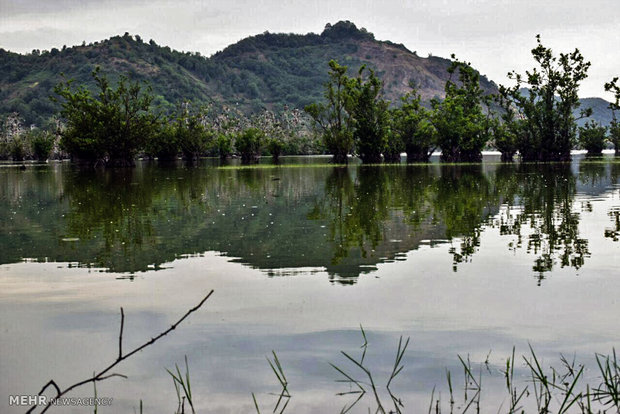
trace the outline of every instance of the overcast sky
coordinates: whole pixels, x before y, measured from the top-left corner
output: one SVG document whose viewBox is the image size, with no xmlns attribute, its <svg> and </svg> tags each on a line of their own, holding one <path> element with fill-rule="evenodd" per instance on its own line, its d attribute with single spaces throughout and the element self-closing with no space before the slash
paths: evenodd
<svg viewBox="0 0 620 414">
<path fill-rule="evenodd" d="M 288 1 L 266 0 L 189 0 L 182 2 L 162 0 L 149 1 L 105 0 L 0 0 L 0 47 L 21 53 L 100 40 L 128 32 L 183 51 L 196 51 L 209 55 L 247 36 L 267 31 L 293 33 L 321 32 L 326 24 L 344 20 L 350 20 L 374 33 L 377 39 L 402 43 L 421 56 L 432 55 L 448 57 L 454 52 L 461 60 L 469 61 L 484 74 L 499 83 L 506 83 L 506 73 L 514 69 L 521 72 L 534 66 L 530 51 L 535 45 L 535 34 L 541 33 L 544 46 L 552 47 L 555 52 L 568 52 L 577 47 L 592 64 L 588 78 L 583 84 L 580 95 L 611 98 L 603 91 L 603 83 L 620 74 L 620 0 L 387 0 L 383 1 L 317 0 Z"/>
</svg>

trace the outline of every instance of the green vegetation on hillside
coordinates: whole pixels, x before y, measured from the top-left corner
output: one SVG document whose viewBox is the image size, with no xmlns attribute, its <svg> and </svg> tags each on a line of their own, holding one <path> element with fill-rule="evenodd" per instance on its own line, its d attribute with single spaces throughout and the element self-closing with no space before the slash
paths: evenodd
<svg viewBox="0 0 620 414">
<path fill-rule="evenodd" d="M 93 163 L 101 161 L 108 165 L 131 164 L 136 155 L 172 160 L 180 155 L 188 161 L 207 155 L 225 157 L 237 153 L 248 163 L 261 155 L 302 154 L 329 151 L 336 162 L 346 163 L 348 155 L 356 155 L 369 163 L 400 161 L 400 152 L 407 152 L 409 161 L 426 161 L 435 148 L 441 149 L 443 161 L 480 161 L 483 148 L 494 147 L 502 152 L 502 160 L 510 161 L 518 151 L 524 161 L 569 160 L 570 150 L 578 144 L 578 125 L 591 142 L 590 124 L 575 122 L 593 112 L 587 108 L 576 117 L 580 104 L 577 93 L 590 65 L 578 51 L 557 57 L 540 43 L 531 52 L 539 67 L 523 76 L 513 72 L 508 76 L 517 83 L 510 87 L 496 87 L 465 62 L 435 58 L 422 59 L 402 46 L 375 40 L 372 34 L 348 21 L 327 26 L 321 35 L 263 34 L 245 39 L 206 59 L 198 53 L 180 53 L 127 34 L 99 43 L 20 56 L 0 49 L 0 71 L 9 75 L 1 81 L 0 110 L 3 121 L 0 143 L 0 157 L 16 160 L 68 156 Z M 618 148 L 620 130 L 614 112 L 619 107 L 617 102 L 608 105 L 611 116 L 609 140 Z M 298 108 L 305 104 L 323 139 L 319 144 Z M 608 138 L 599 134 L 597 148 L 606 146 Z M 618 89 L 615 79 L 605 86 L 610 90 Z M 342 66 L 329 57 L 339 55 Z M 253 127 L 260 131 L 259 135 L 249 132 Z M 94 71 L 105 75 L 86 76 Z M 349 78 L 348 70 L 358 74 Z"/>
<path fill-rule="evenodd" d="M 148 81 L 153 89 L 154 103 L 170 113 L 185 100 L 200 106 L 211 104 L 237 106 L 245 113 L 258 112 L 265 108 L 278 112 L 286 106 L 300 109 L 311 103 L 322 99 L 322 85 L 329 79 L 324 69 L 332 58 L 356 71 L 365 63 L 385 82 L 385 96 L 394 101 L 408 89 L 409 80 L 415 81 L 427 103 L 433 96 L 442 96 L 449 60 L 436 57 L 421 58 L 401 45 L 374 40 L 374 35 L 348 21 L 326 26 L 322 34 L 275 34 L 267 32 L 241 40 L 208 58 L 198 53 L 180 52 L 127 33 L 100 42 L 46 51 L 34 50 L 31 54 L 21 55 L 0 49 L 0 117 L 17 112 L 27 125 L 35 124 L 39 127 L 60 108 L 49 100 L 55 86 L 65 79 L 60 74 L 93 91 L 97 87 L 90 74 L 97 66 L 114 82 L 125 74 L 135 81 Z M 487 92 L 496 90 L 492 83 L 484 79 L 483 84 Z"/>
</svg>

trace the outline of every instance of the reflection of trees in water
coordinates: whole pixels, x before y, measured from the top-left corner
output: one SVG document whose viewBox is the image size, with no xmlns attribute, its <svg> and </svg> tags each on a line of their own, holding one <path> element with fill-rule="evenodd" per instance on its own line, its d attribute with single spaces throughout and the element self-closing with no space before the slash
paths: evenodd
<svg viewBox="0 0 620 414">
<path fill-rule="evenodd" d="M 330 230 L 330 241 L 335 244 L 333 263 L 338 263 L 357 249 L 364 258 L 380 244 L 399 238 L 394 233 L 394 227 L 405 224 L 405 230 L 398 236 L 412 238 L 419 232 L 426 230 L 429 237 L 440 237 L 436 227 L 443 229 L 445 239 L 461 238 L 460 247 L 451 249 L 455 265 L 471 257 L 479 244 L 481 226 L 492 210 L 493 196 L 490 185 L 479 166 L 442 167 L 439 175 L 429 166 L 409 166 L 404 167 L 360 167 L 354 184 L 347 169 L 335 169 L 326 182 L 325 196 L 315 207 L 309 218 L 328 220 Z"/>
<path fill-rule="evenodd" d="M 601 158 L 595 159 L 590 159 L 586 158 L 579 163 L 579 181 L 584 184 L 591 187 L 595 187 L 603 185 L 607 182 L 607 174 L 606 172 L 607 164 L 603 162 Z"/>
<path fill-rule="evenodd" d="M 535 257 L 533 268 L 540 279 L 556 265 L 580 268 L 589 254 L 588 241 L 579 235 L 579 213 L 574 212 L 573 205 L 576 193 L 576 179 L 567 165 L 536 166 L 535 165 L 499 165 L 494 174 L 486 175 L 480 165 L 430 167 L 361 167 L 354 182 L 348 169 L 334 169 L 327 179 L 325 193 L 309 215 L 309 219 L 326 220 L 329 224 L 329 239 L 334 245 L 332 263 L 336 264 L 358 250 L 364 259 L 381 244 L 394 237 L 390 232 L 395 220 L 400 220 L 408 226 L 409 235 L 419 232 L 425 223 L 434 225 L 434 230 L 425 229 L 430 237 L 458 240 L 458 246 L 450 247 L 455 271 L 459 263 L 469 261 L 479 248 L 482 231 L 487 224 L 497 225 L 501 235 L 516 235 L 518 240 L 508 246 L 512 249 L 524 248 Z M 494 223 L 489 223 L 489 218 L 499 213 Z"/>
<path fill-rule="evenodd" d="M 433 203 L 433 213 L 437 220 L 445 226 L 445 234 L 447 239 L 452 240 L 460 237 L 460 245 L 458 249 L 454 246 L 450 248 L 450 252 L 453 256 L 453 270 L 457 271 L 457 264 L 469 260 L 479 247 L 482 224 L 488 218 L 495 204 L 493 191 L 486 177 L 482 172 L 482 165 L 470 165 L 466 166 L 442 166 L 441 175 L 435 186 L 436 191 Z"/>
<path fill-rule="evenodd" d="M 496 175 L 496 184 L 503 196 L 506 207 L 502 209 L 497 221 L 502 235 L 517 235 L 517 243 L 512 246 L 519 249 L 527 236 L 526 251 L 537 256 L 533 268 L 540 280 L 544 279 L 545 272 L 551 271 L 557 262 L 561 267 L 570 266 L 579 269 L 589 255 L 588 241 L 579 235 L 579 213 L 574 212 L 573 205 L 576 193 L 576 180 L 568 164 L 557 164 L 542 167 L 524 164 L 517 166 L 499 166 Z"/>
<path fill-rule="evenodd" d="M 418 231 L 421 227 L 432 215 L 432 206 L 433 194 L 435 193 L 434 184 L 436 177 L 436 173 L 431 165 L 407 165 L 403 174 L 401 174 L 393 180 L 394 190 L 392 193 L 394 197 L 394 205 L 398 208 L 402 208 L 406 222 L 410 227 L 412 231 Z"/>
<path fill-rule="evenodd" d="M 605 237 L 612 239 L 614 241 L 620 240 L 620 207 L 614 207 L 609 211 L 608 215 L 611 219 L 613 223 L 613 227 L 605 229 Z"/>
<path fill-rule="evenodd" d="M 390 186 L 385 169 L 378 168 L 360 167 L 357 176 L 357 181 L 353 182 L 348 168 L 336 167 L 326 179 L 324 197 L 314 207 L 308 217 L 312 219 L 327 220 L 329 224 L 329 239 L 334 242 L 332 264 L 339 264 L 350 252 L 354 248 L 358 249 L 362 258 L 367 258 L 381 240 L 385 231 L 383 227 L 384 222 L 388 217 L 388 209 Z"/>
<path fill-rule="evenodd" d="M 306 267 L 324 267 L 332 277 L 349 283 L 362 273 L 375 269 L 378 263 L 393 260 L 422 244 L 454 241 L 450 249 L 454 268 L 476 255 L 485 226 L 496 226 L 501 234 L 517 236 L 510 249 L 523 249 L 535 256 L 534 271 L 542 278 L 557 265 L 580 268 L 589 254 L 587 241 L 578 232 L 579 214 L 574 212 L 577 180 L 602 188 L 609 176 L 615 183 L 620 175 L 620 163 L 602 164 L 583 164 L 577 178 L 567 165 L 463 165 L 459 166 L 431 165 L 339 167 L 329 168 L 238 169 L 164 168 L 143 164 L 137 169 L 81 172 L 65 169 L 60 173 L 22 175 L 14 170 L 0 191 L 7 208 L 0 213 L 12 227 L 8 231 L 18 231 L 13 223 L 21 223 L 25 237 L 0 236 L 0 242 L 6 247 L 0 255 L 3 263 L 34 257 L 63 261 L 73 261 L 121 272 L 133 272 L 159 266 L 180 256 L 212 250 L 224 252 L 244 263 L 263 269 Z M 616 227 L 607 237 L 618 237 L 618 212 L 611 211 Z M 80 239 L 76 242 L 60 242 L 61 238 Z M 20 212 L 10 217 L 10 209 Z M 28 228 L 34 222 L 39 228 Z"/>
<path fill-rule="evenodd" d="M 616 241 L 620 240 L 620 205 L 612 207 L 609 211 L 608 215 L 613 223 L 611 227 L 604 230 L 604 234 L 606 238 L 610 238 L 612 241 Z M 613 183 L 617 189 L 620 189 L 620 162 L 615 162 L 610 164 L 610 169 L 611 183 Z"/>
<path fill-rule="evenodd" d="M 91 251 L 91 261 L 84 264 L 100 267 L 113 267 L 122 263 L 131 268 L 136 266 L 134 259 L 140 252 L 155 249 L 158 240 L 152 223 L 155 218 L 152 214 L 144 214 L 151 209 L 157 188 L 149 171 L 129 169 L 115 169 L 103 171 L 92 171 L 68 174 L 65 181 L 65 196 L 69 201 L 70 208 L 66 216 L 67 224 L 67 237 L 89 240 L 99 238 L 103 244 L 102 248 Z M 81 248 L 91 250 L 81 243 Z"/>
</svg>

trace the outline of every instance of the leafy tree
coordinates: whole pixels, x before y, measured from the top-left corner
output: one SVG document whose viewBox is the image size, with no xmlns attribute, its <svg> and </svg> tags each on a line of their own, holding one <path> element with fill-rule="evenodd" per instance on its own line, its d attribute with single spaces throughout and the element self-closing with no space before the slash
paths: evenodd
<svg viewBox="0 0 620 414">
<path fill-rule="evenodd" d="M 264 133 L 260 130 L 256 128 L 248 128 L 236 137 L 235 145 L 237 150 L 240 154 L 243 163 L 247 163 L 256 162 L 260 154 L 262 141 L 264 138 Z"/>
<path fill-rule="evenodd" d="M 22 161 L 27 158 L 29 154 L 28 151 L 29 147 L 26 134 L 21 134 L 13 137 L 13 138 L 9 144 L 9 153 L 13 161 Z"/>
<path fill-rule="evenodd" d="M 579 128 L 579 142 L 581 147 L 587 150 L 587 155 L 600 155 L 605 146 L 607 128 L 593 121 L 589 121 L 584 126 Z"/>
<path fill-rule="evenodd" d="M 175 127 L 175 135 L 184 159 L 190 161 L 195 160 L 200 156 L 205 154 L 213 139 L 213 133 L 204 126 L 201 113 L 190 113 L 189 105 L 185 105 L 181 110 L 179 115 L 176 120 Z"/>
<path fill-rule="evenodd" d="M 282 142 L 277 138 L 273 137 L 269 139 L 267 144 L 267 148 L 273 159 L 276 164 L 279 160 L 279 158 L 282 152 L 283 146 Z"/>
<path fill-rule="evenodd" d="M 498 104 L 503 108 L 503 112 L 499 118 L 496 117 L 489 120 L 489 127 L 495 148 L 501 152 L 501 162 L 509 162 L 513 161 L 515 155 L 519 149 L 518 142 L 520 136 L 526 132 L 523 120 L 517 118 L 515 108 L 510 101 L 506 100 L 501 94 L 495 97 Z"/>
<path fill-rule="evenodd" d="M 116 88 L 112 88 L 108 79 L 97 69 L 91 74 L 98 88 L 97 96 L 93 96 L 89 90 L 83 85 L 74 90 L 71 80 L 57 85 L 54 90 L 62 99 L 62 107 L 61 116 L 66 120 L 66 127 L 61 136 L 61 144 L 74 160 L 90 163 L 104 162 L 106 165 L 123 166 L 133 165 L 136 154 L 155 133 L 158 119 L 150 110 L 152 99 L 149 88 L 144 92 L 139 81 L 132 82 L 125 76 L 120 77 Z"/>
<path fill-rule="evenodd" d="M 384 162 L 389 163 L 400 163 L 401 159 L 401 154 L 404 150 L 404 145 L 402 141 L 398 135 L 394 131 L 394 122 L 393 115 L 392 111 L 388 111 L 387 123 L 386 140 L 386 144 L 383 153 Z"/>
<path fill-rule="evenodd" d="M 347 66 L 341 66 L 332 59 L 329 63 L 330 70 L 329 73 L 329 80 L 325 87 L 325 93 L 326 103 L 314 103 L 305 107 L 305 111 L 310 115 L 321 132 L 325 146 L 332 155 L 335 163 L 345 163 L 349 162 L 347 157 L 353 146 L 353 119 L 347 111 L 350 97 L 348 92 L 352 81 L 346 76 Z"/>
<path fill-rule="evenodd" d="M 487 128 L 487 120 L 483 112 L 481 102 L 489 98 L 483 96 L 483 92 L 479 81 L 480 77 L 478 72 L 473 69 L 469 63 L 459 61 L 452 55 L 454 60 L 448 69 L 450 76 L 445 85 L 445 91 L 446 95 L 444 100 L 435 99 L 431 101 L 433 112 L 431 119 L 434 126 L 437 131 L 437 142 L 442 152 L 441 160 L 450 162 L 461 161 L 482 161 L 482 151 L 488 139 Z M 452 79 L 458 71 L 458 82 Z"/>
<path fill-rule="evenodd" d="M 215 148 L 218 156 L 223 160 L 227 158 L 232 155 L 233 151 L 233 147 L 232 143 L 233 141 L 230 135 L 225 133 L 218 133 L 215 143 Z"/>
<path fill-rule="evenodd" d="M 618 77 L 616 77 L 609 82 L 604 85 L 606 91 L 613 92 L 615 96 L 615 101 L 609 104 L 609 106 L 612 111 L 612 120 L 610 124 L 609 129 L 610 140 L 613 144 L 615 149 L 615 155 L 620 155 L 620 123 L 616 117 L 616 111 L 620 109 L 620 85 L 618 85 Z"/>
<path fill-rule="evenodd" d="M 32 149 L 33 157 L 40 161 L 44 161 L 48 159 L 51 153 L 54 143 L 54 137 L 49 131 L 45 131 L 40 129 L 35 129 L 29 132 Z"/>
<path fill-rule="evenodd" d="M 564 161 L 570 159 L 570 151 L 576 141 L 577 127 L 573 111 L 580 106 L 578 94 L 580 83 L 586 78 L 590 63 L 585 61 L 578 49 L 571 53 L 561 53 L 558 58 L 553 55 L 552 50 L 543 46 L 539 35 L 537 35 L 537 47 L 531 51 L 538 66 L 531 71 L 527 71 L 524 76 L 513 71 L 507 76 L 517 82 L 513 87 L 500 86 L 500 93 L 504 99 L 515 107 L 519 116 L 524 119 L 524 129 L 518 137 L 518 145 L 521 156 L 525 161 Z M 581 111 L 581 116 L 590 116 L 591 110 Z M 528 92 L 523 91 L 524 86 L 528 88 Z"/>
<path fill-rule="evenodd" d="M 407 162 L 427 162 L 437 146 L 436 141 L 436 132 L 429 119 L 430 115 L 429 111 L 421 105 L 421 97 L 415 88 L 400 99 L 402 103 L 401 107 L 392 110 L 392 128 L 393 134 L 402 144 L 407 155 Z"/>
<path fill-rule="evenodd" d="M 352 118 L 354 127 L 353 138 L 358 154 L 364 163 L 380 163 L 382 154 L 386 150 L 388 126 L 388 109 L 389 103 L 380 97 L 382 83 L 376 76 L 373 70 L 369 69 L 367 79 L 364 75 L 367 66 L 363 65 L 360 69 L 356 78 L 347 84 L 348 106 L 347 110 Z"/>
<path fill-rule="evenodd" d="M 168 122 L 163 122 L 159 127 L 157 131 L 153 136 L 146 144 L 145 153 L 152 157 L 156 157 L 161 161 L 169 161 L 177 159 L 180 151 L 179 143 L 177 138 L 176 129 L 174 123 Z"/>
</svg>

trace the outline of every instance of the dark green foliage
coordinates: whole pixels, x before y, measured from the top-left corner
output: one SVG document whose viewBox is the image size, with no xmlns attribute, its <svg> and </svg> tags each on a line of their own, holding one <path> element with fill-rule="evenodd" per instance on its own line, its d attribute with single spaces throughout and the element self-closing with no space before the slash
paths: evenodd
<svg viewBox="0 0 620 414">
<path fill-rule="evenodd" d="M 609 108 L 611 109 L 612 113 L 612 120 L 610 124 L 609 129 L 610 140 L 613 144 L 615 149 L 615 154 L 620 156 L 620 123 L 616 117 L 616 111 L 620 110 L 620 85 L 618 85 L 618 77 L 616 77 L 609 82 L 604 85 L 606 91 L 614 93 L 615 101 L 609 104 Z"/>
<path fill-rule="evenodd" d="M 332 154 L 334 162 L 339 163 L 348 163 L 347 157 L 353 146 L 354 141 L 353 134 L 354 129 L 352 118 L 347 110 L 349 103 L 350 96 L 348 92 L 352 80 L 346 76 L 347 66 L 341 66 L 333 60 L 328 63 L 330 68 L 329 75 L 330 80 L 325 86 L 325 95 L 326 103 L 314 103 L 306 106 L 305 110 L 311 116 L 322 135 L 324 144 L 328 152 Z"/>
<path fill-rule="evenodd" d="M 14 161 L 23 161 L 28 155 L 28 146 L 27 142 L 26 137 L 23 133 L 22 135 L 16 136 L 9 142 L 8 146 L 8 150 L 10 158 Z"/>
<path fill-rule="evenodd" d="M 524 120 L 524 127 L 518 138 L 518 145 L 522 158 L 527 161 L 564 161 L 570 159 L 570 151 L 576 140 L 577 127 L 574 112 L 580 105 L 578 94 L 579 85 L 586 78 L 590 63 L 585 61 L 578 49 L 568 54 L 561 53 L 559 58 L 553 56 L 552 50 L 543 46 L 538 34 L 537 39 L 537 47 L 532 50 L 532 54 L 538 66 L 523 76 L 515 72 L 510 72 L 509 77 L 517 82 L 513 87 L 500 86 L 500 93 L 507 102 L 513 105 Z M 592 110 L 583 111 L 582 116 L 588 116 Z M 525 93 L 521 90 L 525 85 L 530 92 Z"/>
<path fill-rule="evenodd" d="M 387 163 L 400 163 L 401 159 L 401 154 L 404 150 L 404 146 L 402 141 L 399 136 L 394 133 L 391 127 L 389 127 L 386 136 L 386 144 L 384 148 L 383 155 L 383 161 Z M 390 118 L 390 125 L 392 120 Z"/>
<path fill-rule="evenodd" d="M 615 152 L 616 155 L 620 155 L 620 122 L 614 119 L 610 125 L 609 128 L 609 137 L 610 143 L 611 141 L 614 146 Z"/>
<path fill-rule="evenodd" d="M 392 110 L 392 134 L 402 143 L 402 147 L 407 154 L 407 162 L 427 162 L 436 147 L 436 132 L 429 120 L 430 114 L 421 104 L 421 98 L 415 88 L 401 99 L 403 104 L 399 108 Z"/>
<path fill-rule="evenodd" d="M 158 130 L 146 144 L 145 153 L 151 157 L 156 157 L 161 161 L 169 161 L 177 159 L 180 151 L 176 128 L 174 123 L 163 122 L 159 127 Z"/>
<path fill-rule="evenodd" d="M 495 97 L 497 102 L 504 110 L 499 118 L 490 119 L 489 124 L 490 133 L 492 137 L 495 148 L 501 152 L 501 160 L 504 162 L 512 162 L 519 148 L 519 140 L 521 136 L 527 132 L 523 119 L 517 119 L 516 114 L 515 107 L 501 95 Z"/>
<path fill-rule="evenodd" d="M 83 85 L 74 90 L 71 80 L 56 86 L 55 91 L 60 97 L 62 109 L 61 114 L 66 122 L 66 129 L 62 132 L 61 145 L 74 160 L 92 164 L 103 161 L 106 165 L 122 166 L 132 165 L 137 152 L 143 148 L 146 142 L 156 134 L 157 118 L 149 109 L 153 98 L 148 88 L 144 93 L 139 81 L 134 82 L 122 75 L 119 79 L 116 88 L 112 88 L 108 79 L 97 69 L 91 74 L 99 89 L 96 97 Z"/>
<path fill-rule="evenodd" d="M 279 140 L 276 138 L 270 138 L 267 143 L 267 149 L 273 158 L 273 159 L 277 163 L 282 152 L 283 147 L 283 143 Z"/>
<path fill-rule="evenodd" d="M 451 75 L 445 86 L 445 100 L 433 99 L 431 103 L 433 109 L 432 122 L 437 132 L 437 143 L 442 152 L 441 160 L 449 162 L 460 161 L 481 161 L 482 157 L 481 152 L 487 141 L 486 117 L 483 112 L 481 103 L 485 98 L 479 82 L 479 74 L 468 63 L 455 60 L 447 70 Z M 458 72 L 458 82 L 451 78 Z"/>
<path fill-rule="evenodd" d="M 217 135 L 215 143 L 215 147 L 217 155 L 222 159 L 225 159 L 233 154 L 233 141 L 230 135 L 223 133 Z"/>
<path fill-rule="evenodd" d="M 348 21 L 340 21 L 333 25 L 328 23 L 325 27 L 325 29 L 321 35 L 321 37 L 330 39 L 341 40 L 345 39 L 374 40 L 374 35 L 370 33 L 364 28 L 358 29 L 355 24 L 347 20 Z"/>
<path fill-rule="evenodd" d="M 497 150 L 501 152 L 501 162 L 509 162 L 513 161 L 514 157 L 518 150 L 517 139 L 521 125 L 519 121 L 503 122 L 495 119 L 491 121 L 490 130 L 494 145 Z"/>
<path fill-rule="evenodd" d="M 212 144 L 213 138 L 213 133 L 205 128 L 202 122 L 202 117 L 200 113 L 191 114 L 188 109 L 184 108 L 178 117 L 175 124 L 175 136 L 184 159 L 189 160 L 194 160 L 206 153 L 208 149 Z"/>
<path fill-rule="evenodd" d="M 380 163 L 382 154 L 386 150 L 388 127 L 388 107 L 389 103 L 380 97 L 382 87 L 382 83 L 375 75 L 374 70 L 368 70 L 368 75 L 366 79 L 364 73 L 367 67 L 361 66 L 357 77 L 349 82 L 345 92 L 349 96 L 345 99 L 348 104 L 346 109 L 349 113 L 353 121 L 353 138 L 357 152 L 364 163 Z"/>
<path fill-rule="evenodd" d="M 585 124 L 585 126 L 579 128 L 579 143 L 582 148 L 586 150 L 588 155 L 600 155 L 605 147 L 607 128 L 600 125 L 593 121 Z"/>
<path fill-rule="evenodd" d="M 241 157 L 243 163 L 249 163 L 257 161 L 261 151 L 261 145 L 264 138 L 264 133 L 260 130 L 256 128 L 248 128 L 236 137 L 235 146 Z"/>
<path fill-rule="evenodd" d="M 43 161 L 47 160 L 51 153 L 54 143 L 54 136 L 50 132 L 38 129 L 34 129 L 29 133 L 33 156 L 36 160 Z"/>
</svg>

